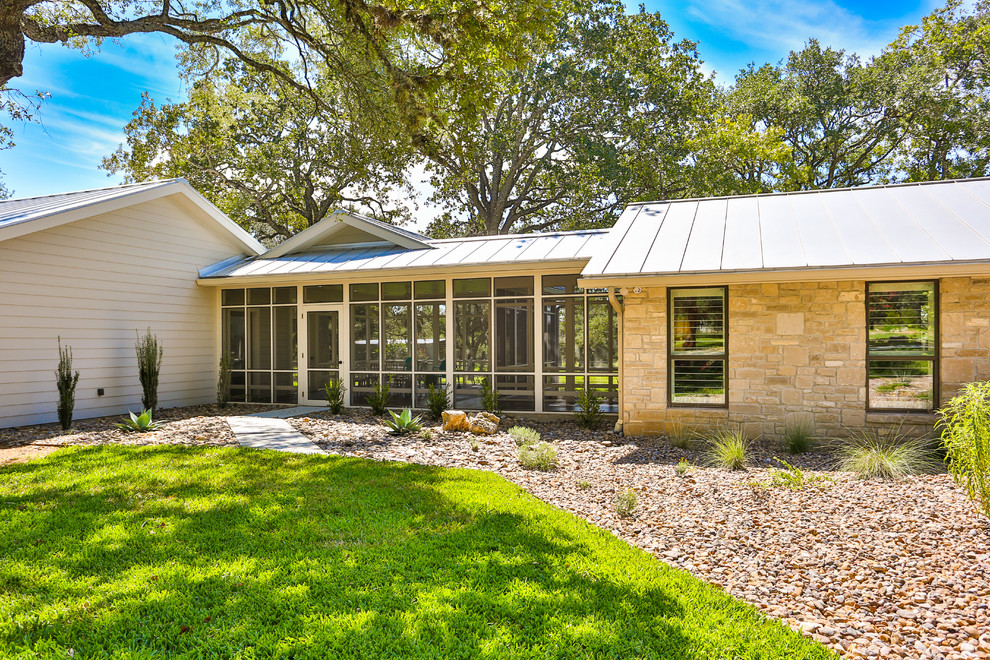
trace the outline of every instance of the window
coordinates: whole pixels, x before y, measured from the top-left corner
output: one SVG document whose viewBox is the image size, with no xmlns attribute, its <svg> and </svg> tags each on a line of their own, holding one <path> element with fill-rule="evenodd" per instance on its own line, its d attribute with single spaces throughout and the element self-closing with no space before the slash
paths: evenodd
<svg viewBox="0 0 990 660">
<path fill-rule="evenodd" d="M 303 287 L 303 302 L 307 304 L 320 303 L 338 303 L 343 301 L 343 285 L 336 284 L 334 285 L 312 285 Z"/>
<path fill-rule="evenodd" d="M 671 405 L 710 406 L 726 406 L 727 392 L 726 288 L 714 288 L 669 289 L 668 300 L 668 379 L 669 401 Z"/>
<path fill-rule="evenodd" d="M 937 332 L 936 281 L 921 282 L 869 283 L 867 288 L 868 376 L 868 408 L 888 410 L 933 410 L 936 390 Z"/>
</svg>

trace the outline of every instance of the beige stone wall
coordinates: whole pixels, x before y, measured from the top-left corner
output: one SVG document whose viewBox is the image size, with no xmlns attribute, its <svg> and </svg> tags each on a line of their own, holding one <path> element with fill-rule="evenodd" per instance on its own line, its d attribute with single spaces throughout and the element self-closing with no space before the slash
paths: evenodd
<svg viewBox="0 0 990 660">
<path fill-rule="evenodd" d="M 865 281 L 730 285 L 728 292 L 729 360 L 729 404 L 727 409 L 667 407 L 667 290 L 659 286 L 626 295 L 623 323 L 623 424 L 628 435 L 661 434 L 673 423 L 694 427 L 720 424 L 742 428 L 748 436 L 779 437 L 792 418 L 811 417 L 819 437 L 840 437 L 865 424 L 907 424 L 922 430 L 930 427 L 935 419 L 928 414 L 866 413 L 866 358 Z M 947 400 L 963 382 L 990 378 L 990 279 L 953 278 L 942 280 L 940 288 L 941 400 Z"/>
</svg>

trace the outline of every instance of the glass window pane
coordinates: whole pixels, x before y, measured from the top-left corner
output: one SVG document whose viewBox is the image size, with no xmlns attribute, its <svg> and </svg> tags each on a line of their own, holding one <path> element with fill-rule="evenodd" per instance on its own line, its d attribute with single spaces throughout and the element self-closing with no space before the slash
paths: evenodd
<svg viewBox="0 0 990 660">
<path fill-rule="evenodd" d="M 577 294 L 583 293 L 583 289 L 577 286 L 577 280 L 579 275 L 544 275 L 542 278 L 543 291 L 545 295 L 554 295 Z"/>
<path fill-rule="evenodd" d="M 705 404 L 712 405 L 725 403 L 725 359 L 672 359 L 671 370 L 672 402 L 680 404 Z"/>
<path fill-rule="evenodd" d="M 427 400 L 430 386 L 437 390 L 441 390 L 447 387 L 446 377 L 441 374 L 425 374 L 416 376 L 415 405 L 416 408 L 424 409 L 428 406 Z"/>
<path fill-rule="evenodd" d="M 531 375 L 495 375 L 495 387 L 499 394 L 499 403 L 505 411 L 535 411 L 535 377 Z"/>
<path fill-rule="evenodd" d="M 491 295 L 491 280 L 488 278 L 477 278 L 473 279 L 459 279 L 453 281 L 453 297 L 457 298 L 480 297 L 487 297 Z"/>
<path fill-rule="evenodd" d="M 934 357 L 935 353 L 935 282 L 908 282 L 904 283 L 874 283 L 869 286 L 868 307 L 869 352 L 871 356 L 892 356 L 901 355 Z"/>
<path fill-rule="evenodd" d="M 544 371 L 583 371 L 585 363 L 585 327 L 584 300 L 582 296 L 552 300 L 544 299 L 543 315 Z"/>
<path fill-rule="evenodd" d="M 222 313 L 222 350 L 231 357 L 231 369 L 245 369 L 245 361 L 246 336 L 245 327 L 245 311 L 242 307 L 235 309 L 224 309 Z"/>
<path fill-rule="evenodd" d="M 494 334 L 496 350 L 496 361 L 495 370 L 500 371 L 534 371 L 534 332 L 532 321 L 534 304 L 532 299 L 512 300 L 496 300 L 495 307 L 495 323 Z"/>
<path fill-rule="evenodd" d="M 407 304 L 382 304 L 384 343 L 384 356 L 383 371 L 393 372 L 412 371 L 411 332 L 411 306 Z"/>
<path fill-rule="evenodd" d="M 601 401 L 601 409 L 608 413 L 618 413 L 618 379 L 616 375 L 595 374 L 590 376 L 578 375 L 553 375 L 544 377 L 543 392 L 544 403 L 542 408 L 547 412 L 572 412 L 578 410 L 577 399 L 587 386 L 598 393 Z"/>
<path fill-rule="evenodd" d="M 309 369 L 336 370 L 340 365 L 339 344 L 339 325 L 338 312 L 331 310 L 318 310 L 307 312 L 307 365 Z"/>
<path fill-rule="evenodd" d="M 383 374 L 383 382 L 388 382 L 390 387 L 388 402 L 388 406 L 394 408 L 408 408 L 412 407 L 412 376 L 409 374 Z"/>
<path fill-rule="evenodd" d="M 244 289 L 224 289 L 221 293 L 222 306 L 234 306 L 243 305 L 245 301 Z"/>
<path fill-rule="evenodd" d="M 379 304 L 358 304 L 351 306 L 351 369 L 358 370 L 371 370 L 376 371 L 380 370 L 379 359 Z"/>
<path fill-rule="evenodd" d="M 486 302 L 457 302 L 455 306 L 454 328 L 455 334 L 455 370 L 464 372 L 489 370 L 489 322 L 490 304 Z"/>
<path fill-rule="evenodd" d="M 377 283 L 365 283 L 361 284 L 350 284 L 350 301 L 374 301 L 378 300 L 379 292 Z"/>
<path fill-rule="evenodd" d="M 329 380 L 339 378 L 339 371 L 309 370 L 307 378 L 307 395 L 310 400 L 325 400 L 325 385 Z"/>
<path fill-rule="evenodd" d="M 274 403 L 279 403 L 294 404 L 298 403 L 298 374 L 294 372 L 289 373 L 274 373 Z"/>
<path fill-rule="evenodd" d="M 245 372 L 231 372 L 230 400 L 237 402 L 246 402 L 246 376 Z"/>
<path fill-rule="evenodd" d="M 869 360 L 869 404 L 871 408 L 884 409 L 909 409 L 928 410 L 933 408 L 934 378 L 934 362 L 930 360 Z"/>
<path fill-rule="evenodd" d="M 724 289 L 715 288 L 711 289 L 671 289 L 671 354 L 723 354 L 725 350 L 724 330 L 725 324 L 725 300 Z"/>
<path fill-rule="evenodd" d="M 531 276 L 516 276 L 512 277 L 498 277 L 494 279 L 495 296 L 532 296 L 534 293 L 534 278 Z"/>
<path fill-rule="evenodd" d="M 266 287 L 264 288 L 253 288 L 247 289 L 247 305 L 269 305 L 271 302 L 271 289 Z"/>
<path fill-rule="evenodd" d="M 455 382 L 453 390 L 453 406 L 458 409 L 465 410 L 482 410 L 483 408 L 481 397 L 482 385 L 485 378 L 490 376 L 478 375 L 455 375 Z"/>
<path fill-rule="evenodd" d="M 269 371 L 259 373 L 248 373 L 248 385 L 247 394 L 248 402 L 257 403 L 270 403 L 272 400 L 271 386 L 272 382 L 272 375 Z"/>
<path fill-rule="evenodd" d="M 375 393 L 375 389 L 379 382 L 380 375 L 376 373 L 372 374 L 367 373 L 363 374 L 351 374 L 350 401 L 352 406 L 367 406 L 367 396 Z"/>
<path fill-rule="evenodd" d="M 297 366 L 297 322 L 295 306 L 273 307 L 274 353 L 274 370 L 295 370 Z"/>
<path fill-rule="evenodd" d="M 614 310 L 607 297 L 588 297 L 587 304 L 588 369 L 594 371 L 617 371 L 617 365 L 618 329 Z"/>
<path fill-rule="evenodd" d="M 445 280 L 433 280 L 431 281 L 418 281 L 414 283 L 415 299 L 431 299 L 444 298 L 446 294 Z"/>
<path fill-rule="evenodd" d="M 409 300 L 411 297 L 411 286 L 410 282 L 388 282 L 381 284 L 381 290 L 382 300 Z"/>
<path fill-rule="evenodd" d="M 248 307 L 247 312 L 247 327 L 248 333 L 247 370 L 271 369 L 271 354 L 272 350 L 271 335 L 271 307 Z"/>
<path fill-rule="evenodd" d="M 289 287 L 278 287 L 273 289 L 273 304 L 295 304 L 297 301 L 297 287 L 293 286 Z"/>
<path fill-rule="evenodd" d="M 422 303 L 416 305 L 415 330 L 416 354 L 416 371 L 446 371 L 446 305 L 442 303 Z"/>
<path fill-rule="evenodd" d="M 307 304 L 324 303 L 335 303 L 343 301 L 343 285 L 339 284 L 333 284 L 329 285 L 315 285 L 303 287 L 303 302 Z"/>
</svg>

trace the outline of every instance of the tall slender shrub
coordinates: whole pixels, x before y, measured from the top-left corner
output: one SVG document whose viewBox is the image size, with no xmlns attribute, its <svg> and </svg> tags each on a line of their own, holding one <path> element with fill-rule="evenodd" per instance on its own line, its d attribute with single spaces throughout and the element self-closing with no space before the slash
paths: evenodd
<svg viewBox="0 0 990 660">
<path fill-rule="evenodd" d="M 481 400 L 484 410 L 489 413 L 500 416 L 503 412 L 500 399 L 500 394 L 494 386 L 489 378 L 485 377 L 482 381 L 481 388 Z"/>
<path fill-rule="evenodd" d="M 226 351 L 220 356 L 217 389 L 217 405 L 219 409 L 225 409 L 229 403 L 230 398 L 231 372 L 232 365 L 230 356 Z"/>
<path fill-rule="evenodd" d="M 962 487 L 984 515 L 990 517 L 990 382 L 969 383 L 940 412 L 940 419 L 937 426 L 941 429 L 941 440 L 946 452 L 947 467 L 957 484 Z"/>
<path fill-rule="evenodd" d="M 143 392 L 142 401 L 143 409 L 152 411 L 153 417 L 157 410 L 159 377 L 163 356 L 163 348 L 159 343 L 156 336 L 152 333 L 149 326 L 144 336 L 138 336 L 135 346 L 139 372 L 139 377 Z"/>
<path fill-rule="evenodd" d="M 587 385 L 584 390 L 577 396 L 577 405 L 578 409 L 575 412 L 577 422 L 580 427 L 588 429 L 595 429 L 599 428 L 604 420 L 605 413 L 602 409 L 602 401 L 598 392 Z"/>
<path fill-rule="evenodd" d="M 63 348 L 59 336 L 58 340 L 59 358 L 58 367 L 56 371 L 57 386 L 59 394 L 59 400 L 57 408 L 58 419 L 62 429 L 67 430 L 71 428 L 75 399 L 75 391 L 80 375 L 78 371 L 72 372 L 72 351 L 70 346 Z"/>
</svg>

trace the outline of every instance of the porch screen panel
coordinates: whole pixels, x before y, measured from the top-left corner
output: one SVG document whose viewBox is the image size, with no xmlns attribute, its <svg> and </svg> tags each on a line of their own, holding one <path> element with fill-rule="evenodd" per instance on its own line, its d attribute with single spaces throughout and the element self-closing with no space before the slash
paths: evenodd
<svg viewBox="0 0 990 660">
<path fill-rule="evenodd" d="M 416 371 L 425 372 L 446 372 L 446 303 L 420 303 L 415 306 L 415 331 Z"/>
<path fill-rule="evenodd" d="M 934 407 L 936 387 L 937 325 L 936 281 L 919 282 L 869 283 L 867 298 L 868 350 L 868 407 L 872 409 L 911 410 L 930 410 Z"/>
<path fill-rule="evenodd" d="M 403 372 L 412 371 L 412 363 L 411 306 L 407 304 L 382 304 L 382 317 L 384 341 L 383 371 L 390 372 Z"/>
<path fill-rule="evenodd" d="M 669 396 L 671 405 L 702 405 L 723 406 L 727 403 L 726 390 L 727 343 L 726 338 L 726 289 L 722 287 L 699 289 L 669 289 L 668 377 Z"/>
<path fill-rule="evenodd" d="M 350 368 L 354 371 L 379 371 L 379 306 L 377 302 L 372 304 L 354 304 L 350 306 L 351 348 L 351 363 Z"/>
<path fill-rule="evenodd" d="M 490 304 L 486 301 L 454 302 L 455 346 L 455 372 L 486 372 L 490 370 L 489 345 Z"/>
<path fill-rule="evenodd" d="M 232 358 L 231 400 L 264 403 L 296 403 L 298 399 L 297 326 L 296 287 L 255 287 L 248 289 L 226 289 L 221 291 L 221 350 Z"/>
</svg>

